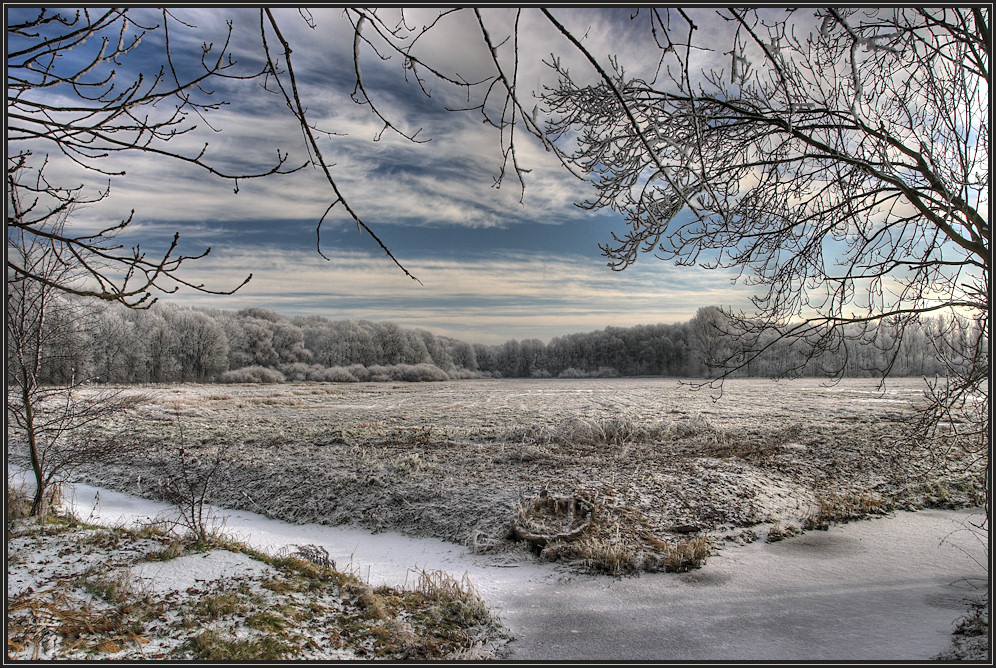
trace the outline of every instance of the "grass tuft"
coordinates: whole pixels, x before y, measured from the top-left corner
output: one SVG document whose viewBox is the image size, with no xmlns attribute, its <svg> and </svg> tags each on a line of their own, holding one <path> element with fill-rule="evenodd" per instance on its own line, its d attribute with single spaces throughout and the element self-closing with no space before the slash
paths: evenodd
<svg viewBox="0 0 996 668">
<path fill-rule="evenodd" d="M 229 631 L 212 629 L 208 629 L 189 640 L 184 646 L 184 650 L 192 655 L 193 659 L 205 661 L 248 661 L 252 662 L 285 660 L 298 654 L 299 648 L 284 638 L 272 635 L 260 635 L 248 638 L 239 638 Z"/>
<path fill-rule="evenodd" d="M 686 572 L 700 567 L 705 561 L 709 554 L 710 548 L 708 540 L 704 535 L 678 541 L 666 551 L 660 559 L 658 569 L 667 572 Z"/>
<path fill-rule="evenodd" d="M 584 568 L 590 572 L 617 575 L 634 572 L 640 568 L 642 561 L 640 554 L 629 545 L 600 536 L 586 536 L 574 542 L 556 541 L 546 546 L 539 555 L 543 559 L 552 561 L 564 559 L 577 561 Z"/>
<path fill-rule="evenodd" d="M 866 517 L 870 515 L 883 515 L 891 509 L 891 504 L 878 494 L 870 493 L 850 494 L 833 493 L 826 496 L 817 496 L 818 506 L 802 519 L 801 525 L 803 529 L 827 530 L 831 524 L 845 522 Z"/>
<path fill-rule="evenodd" d="M 448 573 L 439 570 L 427 571 L 419 571 L 419 579 L 414 590 L 444 610 L 447 618 L 472 623 L 486 623 L 490 618 L 486 605 L 471 583 L 466 572 L 462 579 L 458 580 Z"/>
<path fill-rule="evenodd" d="M 9 483 L 7 486 L 6 511 L 6 519 L 8 527 L 15 521 L 29 517 L 31 512 L 32 502 L 23 487 L 12 487 Z"/>
</svg>

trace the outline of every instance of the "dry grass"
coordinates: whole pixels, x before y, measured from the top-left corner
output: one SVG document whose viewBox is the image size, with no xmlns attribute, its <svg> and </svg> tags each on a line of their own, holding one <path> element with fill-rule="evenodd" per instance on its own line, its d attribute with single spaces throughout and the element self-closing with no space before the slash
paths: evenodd
<svg viewBox="0 0 996 668">
<path fill-rule="evenodd" d="M 61 651 L 71 652 L 115 654 L 128 645 L 140 645 L 147 642 L 142 623 L 135 620 L 127 609 L 113 608 L 104 609 L 70 598 L 65 592 L 49 590 L 41 592 L 33 592 L 8 601 L 8 615 L 7 636 L 8 652 L 34 648 L 32 659 L 37 659 L 45 638 L 52 636 L 58 639 Z"/>
<path fill-rule="evenodd" d="M 150 552 L 146 557 L 148 561 L 168 561 L 177 558 L 183 554 L 185 547 L 182 541 L 174 539 L 163 549 Z"/>
<path fill-rule="evenodd" d="M 316 546 L 298 546 L 295 554 L 270 556 L 227 539 L 214 545 L 186 544 L 174 539 L 162 550 L 149 551 L 149 547 L 170 539 L 158 533 L 145 537 L 150 532 L 86 527 L 57 518 L 46 524 L 16 520 L 7 567 L 22 570 L 12 576 L 23 583 L 39 552 L 58 554 L 58 572 L 76 572 L 73 576 L 59 575 L 8 599 L 8 657 L 19 659 L 164 659 L 218 661 L 264 661 L 350 658 L 437 659 L 470 652 L 489 657 L 503 643 L 504 630 L 466 579 L 458 580 L 439 572 L 423 573 L 413 591 L 371 587 L 350 574 L 337 571 L 327 553 Z M 205 582 L 190 590 L 163 592 L 139 586 L 129 566 L 153 559 L 175 558 L 190 550 L 229 550 L 269 565 L 268 573 L 238 581 Z M 75 552 L 85 553 L 90 566 L 81 570 Z"/>
<path fill-rule="evenodd" d="M 934 660 L 947 662 L 962 661 L 986 663 L 991 664 L 991 640 L 990 623 L 991 607 L 989 603 L 989 595 L 987 592 L 983 597 L 970 602 L 970 611 L 958 623 L 954 633 L 952 645 L 949 649 L 937 656 Z"/>
<path fill-rule="evenodd" d="M 147 624 L 165 611 L 165 604 L 153 600 L 148 594 L 137 589 L 125 572 L 110 570 L 104 565 L 89 568 L 72 583 L 60 582 L 55 588 L 38 591 L 26 591 L 8 601 L 8 650 L 20 651 L 32 646 L 37 654 L 47 638 L 57 639 L 62 653 L 115 654 L 130 646 L 146 644 Z M 81 598 L 76 592 L 87 593 L 91 599 Z"/>
<path fill-rule="evenodd" d="M 593 512 L 592 503 L 579 497 L 568 497 L 544 494 L 517 508 L 516 519 L 512 532 L 513 539 L 529 541 L 538 551 L 551 542 L 572 540 L 580 536 L 591 524 Z"/>
<path fill-rule="evenodd" d="M 566 560 L 574 562 L 583 567 L 587 572 L 621 575 L 642 570 L 653 572 L 684 572 L 701 567 L 705 562 L 710 552 L 709 541 L 704 535 L 670 541 L 650 540 L 652 547 L 648 548 L 618 531 L 615 536 L 591 535 L 569 542 L 560 541 L 552 542 L 541 552 L 541 558 L 549 560 Z"/>
<path fill-rule="evenodd" d="M 659 557 L 655 555 L 654 562 L 656 569 L 668 572 L 684 572 L 701 567 L 709 555 L 710 547 L 708 540 L 704 535 L 676 541 Z"/>
<path fill-rule="evenodd" d="M 250 662 L 286 660 L 295 656 L 301 648 L 286 639 L 269 634 L 250 637 L 239 637 L 230 631 L 214 629 L 208 629 L 195 636 L 184 645 L 184 652 L 190 654 L 193 659 L 201 661 Z"/>
<path fill-rule="evenodd" d="M 341 588 L 348 598 L 331 608 L 304 600 L 318 601 L 339 589 L 340 578 L 325 578 L 307 587 L 294 587 L 279 600 L 296 601 L 295 605 L 274 605 L 256 594 L 243 590 L 223 591 L 202 597 L 185 607 L 174 632 L 190 634 L 169 657 L 207 661 L 273 661 L 297 658 L 314 640 L 297 632 L 308 628 L 301 620 L 315 620 L 320 626 L 310 632 L 337 638 L 336 647 L 353 649 L 361 658 L 438 658 L 475 648 L 471 640 L 494 634 L 483 627 L 497 624 L 469 584 L 449 583 L 444 576 L 431 575 L 420 583 L 418 592 L 399 592 L 386 588 L 374 590 L 356 581 Z M 118 654 L 130 644 L 144 644 L 150 639 L 127 606 L 102 610 L 61 597 L 48 601 L 11 602 L 12 613 L 28 609 L 31 622 L 9 624 L 8 649 L 16 652 L 32 646 L 41 647 L 51 632 L 60 637 L 57 645 L 60 656 Z M 40 633 L 31 634 L 40 618 L 49 628 Z"/>
<path fill-rule="evenodd" d="M 708 392 L 692 392 L 664 379 L 550 381 L 475 381 L 413 386 L 357 383 L 330 395 L 314 392 L 316 385 L 181 387 L 176 399 L 201 411 L 187 422 L 188 442 L 231 445 L 234 465 L 215 503 L 228 508 L 248 510 L 292 522 L 363 523 L 369 527 L 437 537 L 481 551 L 507 551 L 517 503 L 547 490 L 563 497 L 581 496 L 598 504 L 604 517 L 591 531 L 603 553 L 611 553 L 618 523 L 621 543 L 634 553 L 663 552 L 638 534 L 641 529 L 665 542 L 684 538 L 672 529 L 685 525 L 747 541 L 755 525 L 798 520 L 816 493 L 854 496 L 872 489 L 902 508 L 928 504 L 963 505 L 978 498 L 977 491 L 952 484 L 949 474 L 928 470 L 896 439 L 907 424 L 902 402 L 921 393 L 915 381 L 890 383 L 890 402 L 883 402 L 871 381 L 849 379 L 830 389 L 813 380 L 788 383 L 731 380 L 717 404 Z M 133 464 L 94 471 L 90 482 L 146 495 L 164 463 L 162 453 L 152 448 Z M 160 406 L 132 418 L 136 430 L 151 442 L 175 440 L 176 430 Z M 829 507 L 812 507 L 812 521 L 817 524 L 852 516 Z M 303 399 L 303 405 L 262 404 L 267 397 Z M 226 396 L 231 402 L 203 400 L 204 396 Z"/>
<path fill-rule="evenodd" d="M 31 512 L 32 502 L 22 487 L 12 487 L 9 483 L 7 486 L 7 495 L 5 508 L 7 525 L 10 526 L 13 521 L 29 517 Z"/>
<path fill-rule="evenodd" d="M 545 425 L 518 427 L 509 430 L 501 436 L 502 441 L 537 444 L 551 444 L 596 446 L 600 445 L 619 446 L 634 443 L 662 443 L 706 433 L 721 433 L 706 420 L 697 416 L 691 419 L 646 421 L 623 417 L 601 418 L 568 418 L 555 426 Z"/>
<path fill-rule="evenodd" d="M 879 515 L 888 512 L 891 508 L 891 504 L 878 494 L 872 493 L 845 494 L 839 493 L 830 493 L 824 496 L 817 496 L 818 507 L 802 518 L 801 525 L 803 529 L 827 530 L 831 524 L 845 522 L 866 517 L 870 515 Z"/>
<path fill-rule="evenodd" d="M 618 540 L 614 541 L 601 536 L 586 536 L 578 540 L 570 542 L 559 541 L 550 543 L 540 554 L 541 558 L 552 561 L 563 560 L 576 562 L 588 572 L 615 575 L 634 572 L 640 569 L 643 557 L 630 545 Z"/>
<path fill-rule="evenodd" d="M 447 619 L 465 622 L 471 624 L 481 624 L 490 622 L 490 614 L 485 603 L 474 588 L 466 573 L 460 581 L 448 573 L 437 570 L 421 570 L 414 591 L 441 608 L 445 610 Z"/>
</svg>

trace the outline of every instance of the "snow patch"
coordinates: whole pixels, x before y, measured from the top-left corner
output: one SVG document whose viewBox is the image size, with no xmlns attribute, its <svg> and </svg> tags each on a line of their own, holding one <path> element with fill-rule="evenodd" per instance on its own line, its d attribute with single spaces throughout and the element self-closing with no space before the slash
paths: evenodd
<svg viewBox="0 0 996 668">
<path fill-rule="evenodd" d="M 161 562 L 149 562 L 136 565 L 130 569 L 131 575 L 161 596 L 173 592 L 185 592 L 190 589 L 198 589 L 215 582 L 224 581 L 226 585 L 234 581 L 268 577 L 278 573 L 270 566 L 241 553 L 236 553 L 225 550 L 214 550 L 209 552 L 184 556 Z"/>
</svg>

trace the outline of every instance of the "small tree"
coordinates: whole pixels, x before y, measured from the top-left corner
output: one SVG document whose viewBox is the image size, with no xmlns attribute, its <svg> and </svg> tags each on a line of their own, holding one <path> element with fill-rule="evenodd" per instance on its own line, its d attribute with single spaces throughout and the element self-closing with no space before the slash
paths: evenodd
<svg viewBox="0 0 996 668">
<path fill-rule="evenodd" d="M 93 308 L 83 302 L 67 300 L 54 284 L 71 282 L 72 268 L 37 237 L 15 233 L 8 236 L 8 253 L 34 276 L 46 279 L 41 281 L 8 276 L 5 319 L 7 376 L 10 383 L 7 395 L 8 446 L 23 438 L 35 483 L 31 515 L 44 517 L 48 512 L 54 486 L 84 466 L 120 456 L 126 446 L 107 436 L 97 437 L 95 431 L 104 421 L 137 404 L 142 397 L 110 391 L 80 397 L 78 390 L 87 380 L 70 344 L 77 334 L 75 330 L 89 319 Z M 58 384 L 47 384 L 44 379 L 52 373 L 50 367 L 62 363 L 71 365 L 68 379 Z"/>
</svg>

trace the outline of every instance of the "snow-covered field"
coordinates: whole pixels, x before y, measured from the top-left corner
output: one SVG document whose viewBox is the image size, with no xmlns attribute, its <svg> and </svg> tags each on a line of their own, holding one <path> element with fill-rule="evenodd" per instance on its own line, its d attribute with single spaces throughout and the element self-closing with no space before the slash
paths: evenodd
<svg viewBox="0 0 996 668">
<path fill-rule="evenodd" d="M 666 553 L 693 536 L 708 536 L 716 547 L 724 540 L 752 541 L 760 529 L 775 525 L 780 532 L 892 508 L 971 505 L 981 491 L 963 471 L 948 472 L 929 464 L 904 433 L 911 419 L 910 405 L 922 398 L 922 380 L 894 379 L 881 391 L 874 380 L 848 380 L 829 386 L 818 381 L 728 380 L 718 401 L 710 388 L 695 391 L 673 379 L 486 380 L 433 383 L 298 384 L 267 386 L 190 385 L 126 389 L 149 394 L 145 404 L 107 427 L 139 447 L 134 457 L 87 470 L 85 482 L 155 498 L 176 464 L 180 444 L 206 462 L 220 455 L 224 461 L 214 486 L 216 504 L 298 523 L 346 524 L 443 539 L 480 552 L 508 552 L 521 548 L 508 538 L 521 510 L 542 493 L 588 500 L 596 512 L 584 542 L 548 545 L 544 559 L 580 562 L 610 571 L 659 570 Z"/>
</svg>

